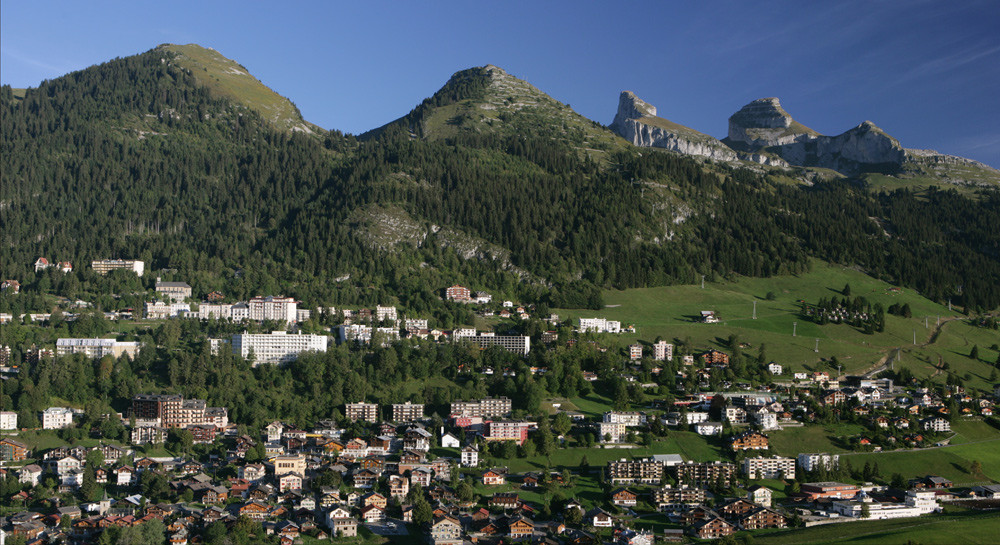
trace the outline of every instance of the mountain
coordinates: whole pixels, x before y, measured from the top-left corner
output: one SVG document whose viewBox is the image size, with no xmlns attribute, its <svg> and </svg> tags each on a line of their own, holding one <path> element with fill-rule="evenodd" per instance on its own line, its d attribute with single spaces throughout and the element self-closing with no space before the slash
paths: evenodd
<svg viewBox="0 0 1000 545">
<path fill-rule="evenodd" d="M 75 72 L 16 94 L 8 85 L 0 89 L 0 208 L 0 277 L 19 279 L 29 292 L 73 297 L 134 292 L 134 278 L 94 276 L 85 263 L 100 258 L 141 258 L 151 272 L 182 275 L 200 295 L 217 289 L 234 298 L 282 293 L 325 306 L 395 303 L 406 310 L 434 315 L 443 323 L 465 323 L 465 313 L 443 304 L 437 290 L 457 282 L 510 298 L 565 307 L 601 307 L 601 289 L 688 283 L 699 274 L 765 276 L 803 272 L 814 257 L 859 267 L 870 274 L 915 288 L 931 298 L 984 309 L 1000 305 L 1000 196 L 995 192 L 910 191 L 870 192 L 854 180 L 818 180 L 812 187 L 790 182 L 782 168 L 690 157 L 662 149 L 639 148 L 502 69 L 489 65 L 460 71 L 406 116 L 355 139 L 335 131 L 295 130 L 297 115 L 275 117 L 265 103 L 284 104 L 236 64 L 203 48 L 163 47 Z M 635 122 L 635 131 L 656 126 L 694 143 L 701 135 L 655 117 L 655 110 L 627 96 L 619 125 Z M 77 263 L 73 275 L 36 274 L 31 265 L 40 256 Z M 98 300 L 103 308 L 124 308 L 142 303 L 127 296 Z M 0 305 L 46 305 L 46 299 L 2 297 Z"/>
<path fill-rule="evenodd" d="M 213 49 L 200 46 L 196 44 L 177 45 L 173 44 L 161 44 L 155 51 L 174 53 L 170 61 L 187 70 L 197 83 L 210 89 L 214 96 L 228 98 L 253 110 L 279 130 L 296 131 L 311 134 L 323 134 L 323 130 L 303 119 L 300 111 L 290 100 L 274 92 L 249 73 L 246 68 Z"/>
<path fill-rule="evenodd" d="M 658 147 L 684 154 L 731 162 L 743 161 L 776 167 L 807 167 L 812 174 L 817 169 L 825 169 L 869 181 L 885 181 L 872 173 L 918 185 L 992 187 L 1000 185 L 1000 171 L 978 162 L 929 150 L 906 149 L 897 140 L 868 120 L 837 136 L 823 135 L 795 120 L 781 105 L 779 99 L 773 97 L 754 100 L 729 117 L 728 136 L 720 141 L 697 131 L 656 116 L 657 109 L 628 91 L 621 93 L 618 110 L 610 129 L 638 147 Z"/>
<path fill-rule="evenodd" d="M 683 154 L 701 156 L 724 161 L 735 161 L 739 158 L 736 153 L 715 138 L 657 116 L 656 107 L 643 101 L 630 91 L 623 91 L 620 96 L 618 110 L 610 128 L 634 145 L 642 147 L 656 147 L 678 152 Z"/>
<path fill-rule="evenodd" d="M 426 99 L 405 116 L 359 136 L 361 140 L 373 139 L 389 130 L 403 130 L 413 138 L 428 140 L 441 140 L 462 135 L 500 135 L 504 136 L 529 135 L 563 142 L 580 151 L 592 154 L 603 154 L 623 147 L 623 143 L 603 126 L 576 113 L 569 105 L 558 101 L 529 83 L 510 74 L 501 68 L 491 65 L 458 71 L 434 95 Z"/>
</svg>

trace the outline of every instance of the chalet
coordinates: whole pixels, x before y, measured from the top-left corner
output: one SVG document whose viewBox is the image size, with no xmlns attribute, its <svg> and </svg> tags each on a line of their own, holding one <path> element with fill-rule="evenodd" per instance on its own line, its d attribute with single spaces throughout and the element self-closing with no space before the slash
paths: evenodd
<svg viewBox="0 0 1000 545">
<path fill-rule="evenodd" d="M 633 507 L 637 505 L 637 494 L 634 493 L 626 489 L 618 489 L 612 493 L 612 502 L 614 505 L 621 506 Z"/>
<path fill-rule="evenodd" d="M 398 498 L 405 497 L 409 491 L 409 482 L 405 477 L 398 475 L 393 475 L 389 477 L 388 481 L 390 496 Z"/>
<path fill-rule="evenodd" d="M 482 484 L 494 486 L 506 484 L 506 472 L 498 469 L 489 469 L 482 474 L 481 478 Z"/>
<path fill-rule="evenodd" d="M 714 516 L 694 523 L 689 530 L 691 534 L 700 539 L 717 539 L 731 535 L 736 531 L 734 526 L 718 516 Z"/>
<path fill-rule="evenodd" d="M 27 459 L 30 453 L 28 445 L 19 441 L 6 437 L 0 440 L 0 460 L 10 462 L 18 462 Z"/>
<path fill-rule="evenodd" d="M 510 520 L 509 525 L 509 536 L 513 539 L 521 539 L 530 538 L 534 532 L 534 522 L 527 518 L 519 515 Z"/>
<path fill-rule="evenodd" d="M 585 514 L 585 520 L 589 521 L 592 526 L 596 528 L 609 528 L 613 526 L 614 520 L 610 514 L 600 508 L 596 508 Z"/>
<path fill-rule="evenodd" d="M 430 539 L 433 545 L 461 545 L 463 541 L 462 538 L 462 528 L 460 522 L 456 519 L 450 516 L 445 515 L 436 518 L 432 523 L 430 530 Z"/>
<path fill-rule="evenodd" d="M 753 431 L 746 431 L 730 439 L 729 445 L 731 449 L 735 451 L 756 450 L 767 450 L 769 446 L 768 436 L 759 432 Z"/>
<path fill-rule="evenodd" d="M 114 470 L 115 480 L 115 484 L 119 486 L 129 486 L 135 481 L 135 470 L 130 466 L 122 466 Z"/>
<path fill-rule="evenodd" d="M 773 510 L 766 508 L 758 508 L 737 518 L 740 527 L 745 530 L 754 530 L 768 528 L 785 528 L 787 525 L 787 520 L 785 516 Z"/>
<path fill-rule="evenodd" d="M 513 509 L 517 509 L 521 503 L 517 493 L 508 492 L 506 493 L 496 493 L 488 500 L 487 504 L 490 508 Z"/>
<path fill-rule="evenodd" d="M 410 481 L 411 485 L 418 484 L 423 488 L 429 487 L 432 481 L 433 473 L 430 469 L 422 467 L 411 470 Z"/>
<path fill-rule="evenodd" d="M 384 507 L 380 507 L 377 505 L 367 505 L 360 510 L 361 519 L 367 522 L 379 522 L 385 520 L 386 516 Z"/>
<path fill-rule="evenodd" d="M 372 488 L 374 484 L 378 479 L 379 475 L 374 471 L 370 469 L 363 469 L 354 475 L 354 484 L 355 488 L 367 489 Z"/>
<path fill-rule="evenodd" d="M 750 502 L 766 507 L 770 507 L 772 503 L 772 493 L 769 488 L 758 485 L 753 485 L 748 489 L 747 498 Z"/>
<path fill-rule="evenodd" d="M 385 510 L 387 503 L 386 498 L 380 494 L 375 492 L 370 492 L 363 495 L 360 499 L 360 503 L 361 507 L 365 507 L 373 505 Z"/>
<path fill-rule="evenodd" d="M 261 521 L 266 519 L 270 511 L 269 506 L 259 502 L 253 501 L 240 506 L 237 510 L 238 516 L 246 516 L 252 520 Z"/>
</svg>

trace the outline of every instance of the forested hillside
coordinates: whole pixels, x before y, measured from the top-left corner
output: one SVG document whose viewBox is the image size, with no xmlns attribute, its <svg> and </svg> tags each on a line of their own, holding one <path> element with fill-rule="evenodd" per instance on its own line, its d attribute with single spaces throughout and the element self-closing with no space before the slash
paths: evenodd
<svg viewBox="0 0 1000 545">
<path fill-rule="evenodd" d="M 797 186 L 759 172 L 648 150 L 638 150 L 518 79 L 483 68 L 464 71 L 407 117 L 358 139 L 333 131 L 322 136 L 280 132 L 247 105 L 216 96 L 164 48 L 46 81 L 20 99 L 6 86 L 0 91 L 2 244 L 0 275 L 60 295 L 97 294 L 103 289 L 87 265 L 93 258 L 140 258 L 155 275 L 172 270 L 195 287 L 196 297 L 218 289 L 233 298 L 284 292 L 312 305 L 395 303 L 418 312 L 441 307 L 440 289 L 455 282 L 553 306 L 601 307 L 600 287 L 621 288 L 692 282 L 699 274 L 764 276 L 804 271 L 811 256 L 862 267 L 872 275 L 918 289 L 931 298 L 988 310 L 1000 306 L 1000 196 L 992 191 L 969 197 L 946 191 L 872 193 L 854 179 Z M 72 275 L 35 274 L 31 266 L 40 255 L 77 265 Z M 3 297 L 6 308 L 35 304 Z M 128 305 L 128 299 L 105 299 L 104 306 Z"/>
</svg>

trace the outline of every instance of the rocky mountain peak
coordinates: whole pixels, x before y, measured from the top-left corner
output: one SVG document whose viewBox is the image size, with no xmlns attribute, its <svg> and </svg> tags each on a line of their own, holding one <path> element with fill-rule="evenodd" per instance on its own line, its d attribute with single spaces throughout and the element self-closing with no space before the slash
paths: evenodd
<svg viewBox="0 0 1000 545">
<path fill-rule="evenodd" d="M 793 117 L 781 107 L 779 99 L 774 97 L 768 97 L 755 100 L 744 106 L 729 118 L 730 126 L 730 136 L 732 136 L 732 128 L 734 124 L 741 128 L 786 128 L 791 126 Z"/>
</svg>

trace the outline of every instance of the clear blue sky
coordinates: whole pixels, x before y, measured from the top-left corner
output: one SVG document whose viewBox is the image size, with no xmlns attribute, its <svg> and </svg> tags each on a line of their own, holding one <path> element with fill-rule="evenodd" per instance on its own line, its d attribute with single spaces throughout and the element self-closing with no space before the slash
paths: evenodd
<svg viewBox="0 0 1000 545">
<path fill-rule="evenodd" d="M 493 63 L 525 79 L 582 114 L 605 124 L 613 119 L 619 92 L 627 88 L 657 107 L 661 116 L 718 137 L 726 136 L 728 116 L 752 99 L 775 95 L 797 120 L 825 134 L 837 134 L 869 119 L 910 147 L 931 148 L 1000 166 L 1000 1 L 962 1 L 712 2 L 548 2 L 379 2 L 229 2 L 176 0 L 168 2 L 3 2 L 0 6 L 0 82 L 23 88 L 112 58 L 140 53 L 164 42 L 208 45 L 242 64 L 268 86 L 293 100 L 310 122 L 356 134 L 396 119 L 431 94 L 459 69 Z"/>
</svg>

